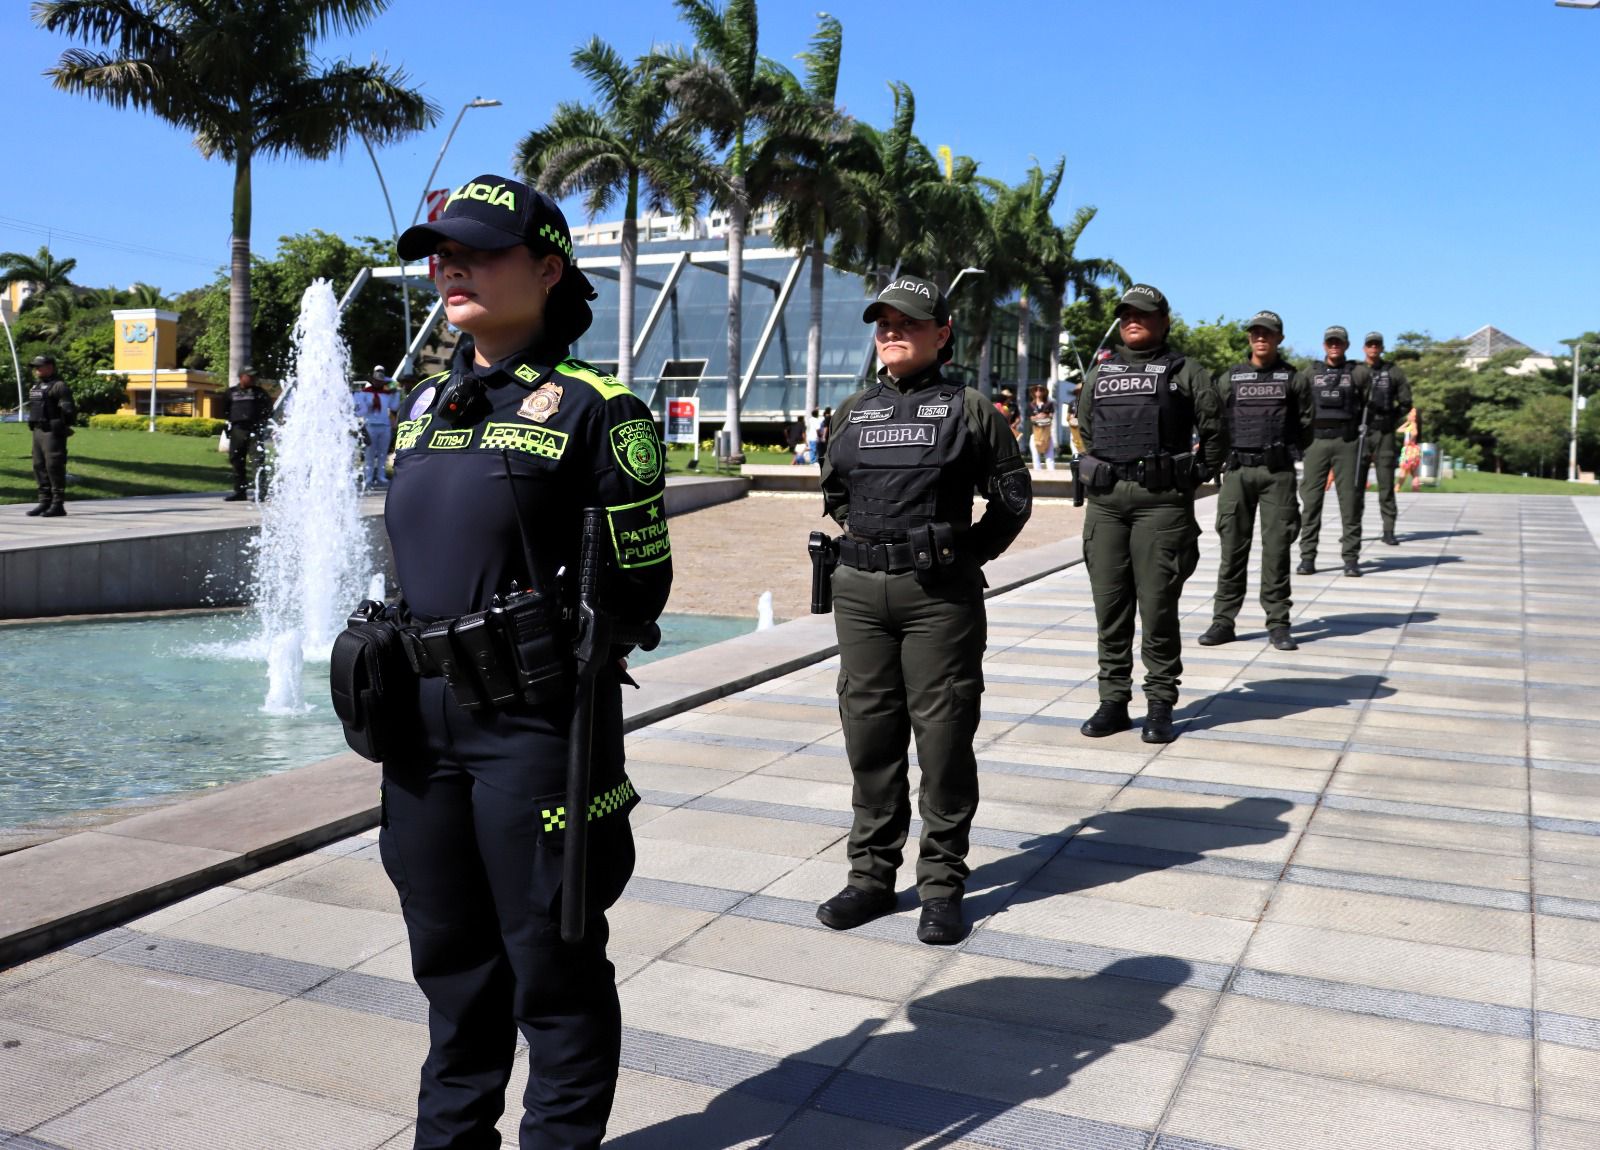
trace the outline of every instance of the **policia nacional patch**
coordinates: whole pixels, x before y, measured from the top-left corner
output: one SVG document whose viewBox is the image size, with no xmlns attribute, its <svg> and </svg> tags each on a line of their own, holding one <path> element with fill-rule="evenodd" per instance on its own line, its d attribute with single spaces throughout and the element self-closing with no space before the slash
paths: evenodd
<svg viewBox="0 0 1600 1150">
<path fill-rule="evenodd" d="M 613 454 L 622 470 L 642 484 L 650 484 L 660 475 L 662 466 L 661 451 L 653 420 L 647 419 L 632 419 L 616 425 L 610 429 L 610 440 Z"/>
</svg>

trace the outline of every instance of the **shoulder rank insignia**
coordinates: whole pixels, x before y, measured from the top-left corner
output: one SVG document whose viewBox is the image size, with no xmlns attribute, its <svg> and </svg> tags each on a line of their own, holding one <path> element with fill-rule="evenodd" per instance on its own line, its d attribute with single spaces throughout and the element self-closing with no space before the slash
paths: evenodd
<svg viewBox="0 0 1600 1150">
<path fill-rule="evenodd" d="M 551 380 L 537 388 L 523 400 L 518 410 L 518 415 L 538 423 L 543 423 L 558 412 L 563 395 L 563 387 Z"/>
</svg>

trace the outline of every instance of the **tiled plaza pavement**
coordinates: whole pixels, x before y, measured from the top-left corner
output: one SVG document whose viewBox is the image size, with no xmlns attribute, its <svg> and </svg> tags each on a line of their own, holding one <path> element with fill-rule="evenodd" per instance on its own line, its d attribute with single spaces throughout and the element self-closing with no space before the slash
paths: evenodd
<svg viewBox="0 0 1600 1150">
<path fill-rule="evenodd" d="M 1572 499 L 1425 496 L 1403 499 L 1402 548 L 1369 547 L 1366 578 L 1297 578 L 1297 654 L 1268 649 L 1252 598 L 1233 646 L 1187 649 L 1182 736 L 1166 748 L 1146 748 L 1134 732 L 1093 743 L 1075 729 L 1095 704 L 1092 612 L 1081 566 L 993 601 L 980 757 L 984 784 L 967 906 L 979 925 L 957 949 L 919 946 L 909 891 L 898 914 L 846 935 L 819 928 L 813 906 L 840 886 L 849 790 L 827 664 L 661 722 L 631 738 L 632 773 L 648 801 L 636 812 L 639 870 L 612 921 L 628 1033 L 611 1145 L 629 1150 L 1011 1148 L 1592 1150 L 1600 1144 L 1600 728 L 1596 540 Z M 368 835 L 212 891 L 0 975 L 0 1146 L 7 1150 L 405 1147 L 424 1034 L 399 914 Z M 1190 639 L 1208 624 L 1215 544 L 1208 525 L 1205 556 L 1185 601 Z"/>
</svg>

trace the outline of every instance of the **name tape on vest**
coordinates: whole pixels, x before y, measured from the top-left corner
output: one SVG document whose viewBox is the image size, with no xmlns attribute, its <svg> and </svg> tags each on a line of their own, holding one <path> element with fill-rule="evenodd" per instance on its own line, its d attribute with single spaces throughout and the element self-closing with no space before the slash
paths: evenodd
<svg viewBox="0 0 1600 1150">
<path fill-rule="evenodd" d="M 849 423 L 857 423 L 880 422 L 890 418 L 894 411 L 893 407 L 871 409 L 863 409 L 859 408 L 852 410 L 849 419 Z"/>
<path fill-rule="evenodd" d="M 1271 382 L 1247 383 L 1238 385 L 1235 389 L 1238 400 L 1278 400 L 1286 398 L 1287 392 L 1287 386 L 1284 382 L 1272 381 Z"/>
<path fill-rule="evenodd" d="M 909 446 L 932 446 L 936 441 L 936 427 L 928 424 L 891 424 L 864 429 L 860 434 L 860 448 L 887 448 Z"/>
<path fill-rule="evenodd" d="M 1124 377 L 1104 378 L 1097 375 L 1094 390 L 1094 395 L 1096 399 L 1125 395 L 1156 395 L 1158 380 L 1152 375 L 1139 374 Z"/>
</svg>

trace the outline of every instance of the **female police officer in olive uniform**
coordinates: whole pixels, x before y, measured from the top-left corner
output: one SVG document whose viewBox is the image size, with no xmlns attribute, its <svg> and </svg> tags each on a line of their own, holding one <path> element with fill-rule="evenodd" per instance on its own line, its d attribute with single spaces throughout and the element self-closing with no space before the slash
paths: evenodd
<svg viewBox="0 0 1600 1150">
<path fill-rule="evenodd" d="M 883 367 L 876 384 L 848 398 L 833 414 L 821 479 L 826 511 L 845 527 L 831 584 L 840 649 L 839 706 L 854 786 L 848 886 L 819 907 L 818 919 L 834 929 L 848 929 L 894 909 L 896 875 L 909 825 L 908 737 L 915 734 L 922 777 L 919 807 L 924 826 L 916 878 L 922 910 L 917 937 L 929 944 L 955 943 L 965 933 L 961 912 L 969 834 L 979 795 L 973 741 L 979 718 L 986 630 L 981 565 L 1006 550 L 1031 512 L 1031 484 L 1014 435 L 992 403 L 973 390 L 943 378 L 939 367 L 951 357 L 950 307 L 933 283 L 908 274 L 891 283 L 865 311 Z M 972 524 L 974 491 L 988 500 L 984 517 Z"/>
<path fill-rule="evenodd" d="M 559 931 L 566 752 L 573 701 L 570 673 L 499 706 L 488 699 L 511 669 L 477 664 L 471 634 L 450 620 L 486 610 L 519 590 L 558 595 L 557 571 L 577 569 L 582 508 L 605 507 L 610 571 L 606 597 L 625 621 L 646 622 L 662 611 L 672 576 L 663 507 L 662 456 L 650 412 L 626 388 L 566 354 L 568 345 L 589 326 L 591 287 L 571 261 L 571 235 L 555 202 L 519 183 L 487 174 L 454 191 L 440 220 L 404 232 L 397 247 L 403 259 L 437 256 L 437 282 L 449 321 L 466 333 L 447 372 L 423 380 L 401 405 L 395 472 L 385 514 L 404 602 L 420 635 L 414 730 L 384 759 L 382 860 L 401 897 L 416 980 L 428 999 L 431 1048 L 422 1069 L 416 1139 L 418 1149 L 499 1146 L 496 1132 L 519 1029 L 531 1045 L 521 1149 L 597 1147 L 604 1133 L 619 1069 L 620 1019 L 604 916 L 631 874 L 635 854 L 626 812 L 638 801 L 623 769 L 619 668 L 602 675 L 596 693 L 586 936 L 579 945 L 562 943 Z M 570 671 L 570 645 L 555 660 L 555 671 Z"/>
</svg>

